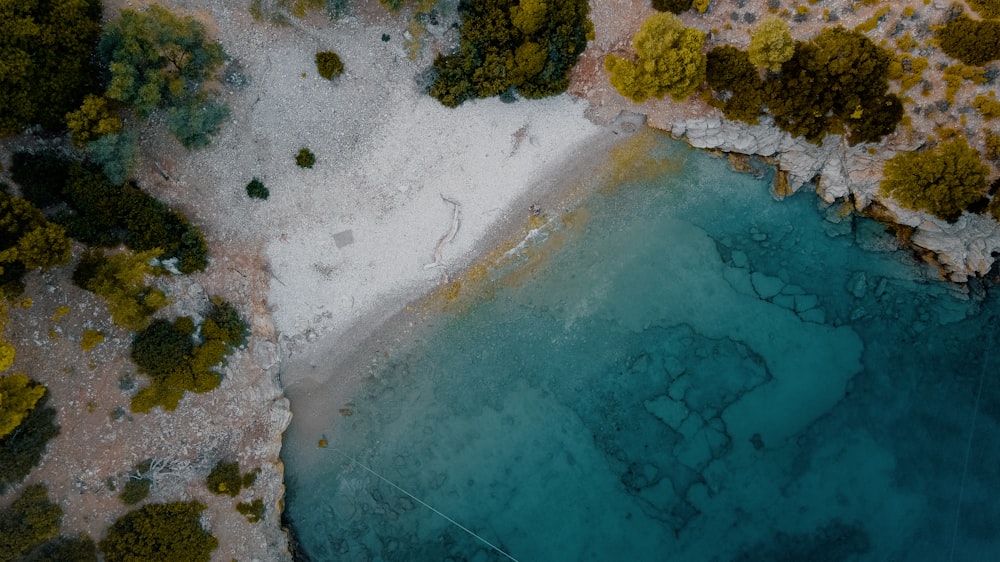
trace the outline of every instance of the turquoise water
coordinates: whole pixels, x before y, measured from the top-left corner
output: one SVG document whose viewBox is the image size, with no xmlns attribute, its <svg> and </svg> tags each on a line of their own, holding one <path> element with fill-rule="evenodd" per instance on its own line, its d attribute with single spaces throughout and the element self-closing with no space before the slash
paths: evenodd
<svg viewBox="0 0 1000 562">
<path fill-rule="evenodd" d="M 808 192 L 775 203 L 768 194 L 768 180 L 731 172 L 725 162 L 663 138 L 654 155 L 675 162 L 680 169 L 585 200 L 589 220 L 568 232 L 570 240 L 517 286 L 501 286 L 469 307 L 438 317 L 408 342 L 387 350 L 352 398 L 351 416 L 332 415 L 325 433 L 331 447 L 318 450 L 315 435 L 287 441 L 283 454 L 288 478 L 287 515 L 311 560 L 505 560 L 503 556 L 362 467 L 355 459 L 521 561 L 578 560 L 848 560 L 1000 560 L 1000 412 L 999 357 L 992 357 L 998 306 L 981 285 L 971 292 L 940 282 L 875 222 L 839 215 Z"/>
</svg>

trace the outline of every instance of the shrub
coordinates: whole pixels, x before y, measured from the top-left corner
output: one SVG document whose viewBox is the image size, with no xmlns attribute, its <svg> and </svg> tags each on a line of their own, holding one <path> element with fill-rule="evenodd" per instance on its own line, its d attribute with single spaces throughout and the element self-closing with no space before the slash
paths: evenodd
<svg viewBox="0 0 1000 562">
<path fill-rule="evenodd" d="M 246 342 L 247 326 L 233 306 L 218 297 L 213 297 L 211 307 L 201 328 L 202 343 L 193 345 L 190 335 L 193 331 L 191 318 L 182 317 L 170 322 L 163 320 L 156 321 L 146 330 L 137 335 L 133 342 L 132 357 L 141 371 L 151 377 L 151 385 L 143 389 L 132 399 L 131 408 L 133 412 L 145 413 L 158 404 L 167 410 L 174 410 L 186 391 L 201 393 L 211 391 L 220 384 L 221 376 L 214 369 L 225 364 L 226 358 L 234 348 Z"/>
<path fill-rule="evenodd" d="M 151 504 L 129 512 L 117 519 L 107 531 L 106 537 L 99 542 L 106 562 L 128 562 L 133 560 L 156 561 L 166 561 L 183 560 L 193 562 L 209 562 L 212 552 L 218 545 L 218 540 L 200 526 L 200 516 L 205 506 L 196 502 L 175 502 L 163 504 Z"/>
<path fill-rule="evenodd" d="M 980 162 L 979 153 L 970 147 L 962 137 L 922 152 L 902 152 L 886 162 L 883 178 L 880 187 L 882 195 L 893 198 L 905 207 L 930 213 L 946 221 L 953 222 L 971 205 L 982 199 L 986 193 L 986 179 L 990 169 Z"/>
<path fill-rule="evenodd" d="M 72 142 L 78 148 L 82 148 L 87 144 L 105 135 L 121 133 L 123 124 L 116 111 L 113 103 L 103 96 L 87 95 L 79 109 L 66 115 L 67 126 L 72 134 Z"/>
<path fill-rule="evenodd" d="M 258 523 L 263 517 L 264 508 L 262 500 L 258 498 L 253 500 L 250 502 L 239 502 L 236 507 L 237 511 L 245 516 L 250 523 Z"/>
<path fill-rule="evenodd" d="M 57 535 L 59 531 L 59 522 L 63 513 L 59 506 L 49 501 L 47 487 L 38 484 L 26 487 L 19 497 L 7 508 L 0 511 L 0 562 L 11 562 L 20 560 L 33 549 Z"/>
<path fill-rule="evenodd" d="M 748 51 L 749 61 L 754 65 L 774 71 L 780 70 L 782 64 L 793 56 L 795 49 L 795 43 L 792 37 L 788 24 L 779 18 L 772 17 L 765 20 L 752 32 L 750 45 Z"/>
<path fill-rule="evenodd" d="M 459 3 L 461 45 L 458 53 L 438 56 L 433 65 L 436 77 L 428 93 L 446 106 L 454 107 L 470 99 L 492 97 L 507 93 L 509 98 L 515 91 L 525 98 L 540 98 L 564 92 L 569 84 L 569 75 L 594 28 L 588 18 L 589 6 L 587 0 L 469 0 Z"/>
<path fill-rule="evenodd" d="M 992 20 L 977 21 L 969 18 L 964 14 L 940 27 L 936 30 L 936 36 L 942 51 L 966 64 L 976 66 L 982 66 L 993 60 L 1000 58 L 1000 21 Z"/>
<path fill-rule="evenodd" d="M 660 98 L 669 93 L 674 100 L 682 101 L 696 89 L 706 76 L 706 57 L 700 52 L 706 35 L 698 29 L 685 28 L 677 17 L 669 13 L 652 15 L 644 21 L 632 42 L 637 54 L 635 60 L 624 59 L 615 55 L 607 55 L 605 65 L 610 75 L 611 84 L 623 95 L 636 102 L 642 102 L 649 98 Z"/>
<path fill-rule="evenodd" d="M 47 269 L 68 261 L 70 256 L 70 243 L 62 226 L 47 221 L 41 211 L 25 199 L 0 193 L 0 273 L 0 278 L 4 284 L 11 282 L 20 282 L 21 275 L 26 271 L 37 268 Z"/>
<path fill-rule="evenodd" d="M 96 543 L 89 536 L 83 534 L 77 537 L 57 537 L 46 541 L 31 551 L 24 562 L 98 562 Z"/>
<path fill-rule="evenodd" d="M 241 490 L 243 480 L 240 475 L 239 465 L 238 462 L 228 462 L 218 461 L 206 479 L 206 485 L 210 492 L 217 495 L 227 495 L 234 497 L 238 495 Z"/>
<path fill-rule="evenodd" d="M 141 330 L 147 326 L 151 315 L 167 304 L 168 300 L 162 290 L 146 285 L 146 278 L 157 272 L 148 262 L 159 253 L 157 249 L 141 253 L 123 252 L 106 257 L 103 250 L 89 250 L 84 253 L 73 273 L 73 281 L 76 285 L 88 290 L 106 299 L 114 323 L 132 330 Z"/>
<path fill-rule="evenodd" d="M 179 270 L 183 273 L 197 272 L 208 265 L 207 245 L 201 232 L 187 221 L 186 217 L 144 192 L 135 184 L 116 185 L 94 167 L 59 159 L 50 154 L 38 155 L 15 155 L 14 175 L 28 186 L 36 198 L 45 200 L 49 204 L 61 202 L 66 204 L 66 209 L 54 218 L 56 222 L 64 227 L 70 236 L 90 245 L 113 246 L 124 243 L 131 249 L 141 251 L 158 248 L 162 251 L 154 256 L 164 259 L 177 258 Z M 33 171 L 47 164 L 54 166 L 58 170 L 38 180 L 32 178 Z"/>
<path fill-rule="evenodd" d="M 142 501 L 148 496 L 152 482 L 149 478 L 145 477 L 137 478 L 130 477 L 126 483 L 119 497 L 125 505 L 134 505 Z"/>
<path fill-rule="evenodd" d="M 174 106 L 169 108 L 167 112 L 167 123 L 168 129 L 186 149 L 195 149 L 202 148 L 210 144 L 211 137 L 217 134 L 221 125 L 230 115 L 229 109 L 225 104 L 209 99 L 204 95 L 193 95 L 176 101 Z"/>
<path fill-rule="evenodd" d="M 315 155 L 307 148 L 301 148 L 296 155 L 295 159 L 297 166 L 304 168 L 312 168 L 316 161 Z"/>
<path fill-rule="evenodd" d="M 755 125 L 764 112 L 763 105 L 765 97 L 764 81 L 760 77 L 756 68 L 750 61 L 747 53 L 729 45 L 714 47 L 707 55 L 706 70 L 706 80 L 715 95 L 710 103 L 720 108 L 728 119 L 743 121 Z"/>
<path fill-rule="evenodd" d="M 132 360 L 142 372 L 152 375 L 165 375 L 189 358 L 194 348 L 194 344 L 190 335 L 177 327 L 176 322 L 171 322 L 162 318 L 154 321 L 146 328 L 138 332 L 133 339 L 130 355 Z"/>
<path fill-rule="evenodd" d="M 319 75 L 324 78 L 331 80 L 343 74 L 344 70 L 344 66 L 339 56 L 333 51 L 316 52 L 315 61 Z"/>
<path fill-rule="evenodd" d="M 34 407 L 20 423 L 15 431 L 0 439 L 0 494 L 4 493 L 8 486 L 19 483 L 40 462 L 48 442 L 59 434 L 59 426 L 55 424 L 56 410 L 47 406 L 48 391 L 36 402 Z"/>
<path fill-rule="evenodd" d="M 692 6 L 694 0 L 652 0 L 651 5 L 655 9 L 662 12 L 669 12 L 675 14 L 680 14 L 685 11 L 689 10 Z"/>
<path fill-rule="evenodd" d="M 246 186 L 246 192 L 249 197 L 258 199 L 267 200 L 269 196 L 269 190 L 258 178 L 254 177 Z"/>
<path fill-rule="evenodd" d="M 26 375 L 19 373 L 8 375 L 0 375 L 0 438 L 5 437 L 15 430 L 24 420 L 46 393 L 46 386 L 30 379 Z"/>
</svg>

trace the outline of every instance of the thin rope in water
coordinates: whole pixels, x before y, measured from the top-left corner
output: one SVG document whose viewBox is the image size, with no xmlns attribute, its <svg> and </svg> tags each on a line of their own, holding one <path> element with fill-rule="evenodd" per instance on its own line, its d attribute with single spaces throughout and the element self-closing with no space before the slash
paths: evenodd
<svg viewBox="0 0 1000 562">
<path fill-rule="evenodd" d="M 423 501 L 404 489 L 351 456 L 334 447 L 328 449 L 336 452 L 360 467 L 406 495 L 415 501 L 434 512 L 454 525 L 480 541 L 498 553 L 515 562 L 519 562 L 516 558 L 504 551 L 473 531 L 462 525 L 455 520 Z"/>
<path fill-rule="evenodd" d="M 967 445 L 956 512 L 951 545 L 949 557 L 949 561 L 953 561 L 956 547 L 965 487 L 975 432 L 978 416 L 979 406 L 985 378 L 986 367 L 988 363 L 991 349 L 987 344 L 984 356 L 976 398 L 974 405 L 972 421 Z"/>
</svg>

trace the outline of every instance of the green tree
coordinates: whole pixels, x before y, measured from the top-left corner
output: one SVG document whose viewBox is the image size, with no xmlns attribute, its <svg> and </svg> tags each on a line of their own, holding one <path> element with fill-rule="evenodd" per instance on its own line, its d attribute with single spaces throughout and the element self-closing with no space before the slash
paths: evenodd
<svg viewBox="0 0 1000 562">
<path fill-rule="evenodd" d="M 36 403 L 14 432 L 0 438 L 0 495 L 10 486 L 20 482 L 41 460 L 48 442 L 59 434 L 59 426 L 55 424 L 56 410 L 46 405 L 48 398 L 47 391 Z"/>
<path fill-rule="evenodd" d="M 88 143 L 106 135 L 119 133 L 124 125 L 109 100 L 103 96 L 87 95 L 79 109 L 66 115 L 67 126 L 72 134 L 72 141 L 78 148 L 82 148 Z"/>
<path fill-rule="evenodd" d="M 962 212 L 985 197 L 989 168 L 981 162 L 979 152 L 969 146 L 964 138 L 958 138 L 922 152 L 901 152 L 886 162 L 880 189 L 882 195 L 896 200 L 904 207 L 927 212 L 949 222 L 957 220 Z"/>
<path fill-rule="evenodd" d="M 774 17 L 764 20 L 751 34 L 751 39 L 748 54 L 750 62 L 759 67 L 774 71 L 780 70 L 782 64 L 791 58 L 795 51 L 795 44 L 788 25 L 784 20 Z"/>
<path fill-rule="evenodd" d="M 129 329 L 138 330 L 149 325 L 149 317 L 168 302 L 166 295 L 159 289 L 148 286 L 145 281 L 158 271 L 149 262 L 161 253 L 155 249 L 136 253 L 127 251 L 107 256 L 100 250 L 90 250 L 84 254 L 73 274 L 74 283 L 106 299 L 114 323 Z"/>
<path fill-rule="evenodd" d="M 100 87 L 95 77 L 101 75 L 93 63 L 93 52 L 100 32 L 101 4 L 99 0 L 19 0 L 0 2 L 0 135 L 17 131 L 28 125 L 40 124 L 49 129 L 61 128 L 66 113 L 76 108 L 85 94 Z"/>
<path fill-rule="evenodd" d="M 7 508 L 0 511 L 0 562 L 12 562 L 20 560 L 32 550 L 58 534 L 60 521 L 63 513 L 59 506 L 49 501 L 47 488 L 43 485 L 34 485 L 26 488 L 16 500 Z"/>
<path fill-rule="evenodd" d="M 121 516 L 107 531 L 107 536 L 99 543 L 106 562 L 130 562 L 136 560 L 151 562 L 172 562 L 182 560 L 186 562 L 208 562 L 211 558 L 211 552 L 217 548 L 219 541 L 200 525 L 200 516 L 205 506 L 196 502 L 174 502 L 163 504 L 150 504 Z"/>
<path fill-rule="evenodd" d="M 585 48 L 588 38 L 594 30 L 588 17 L 589 4 L 584 0 L 468 0 L 458 5 L 462 21 L 460 29 L 461 43 L 458 53 L 438 56 L 434 63 L 436 78 L 428 93 L 447 106 L 454 107 L 469 99 L 493 97 L 498 95 L 513 96 L 515 92 L 527 98 L 539 98 L 561 93 L 568 88 L 570 71 Z"/>
<path fill-rule="evenodd" d="M 158 108 L 168 110 L 168 128 L 186 148 L 203 147 L 228 116 L 228 108 L 214 100 L 204 86 L 227 57 L 220 44 L 209 40 L 203 25 L 190 16 L 181 17 L 154 3 L 147 11 L 122 10 L 120 18 L 106 26 L 99 43 L 99 51 L 110 71 L 111 78 L 105 96 L 129 105 L 144 119 Z"/>
<path fill-rule="evenodd" d="M 995 19 L 1000 17 L 1000 0 L 969 0 L 968 3 L 971 7 L 983 17 Z"/>
<path fill-rule="evenodd" d="M 669 93 L 674 100 L 681 101 L 687 98 L 705 78 L 706 68 L 706 57 L 701 52 L 705 37 L 705 33 L 693 28 L 686 28 L 676 16 L 670 13 L 652 15 L 644 21 L 632 42 L 636 52 L 635 61 L 611 55 L 605 59 L 605 65 L 610 74 L 611 84 L 623 95 L 636 102 L 642 102 L 649 98 L 660 98 Z"/>
<path fill-rule="evenodd" d="M 9 375 L 0 375 L 0 438 L 7 436 L 20 425 L 39 401 L 46 394 L 46 387 L 29 379 L 25 374 L 16 373 Z"/>
<path fill-rule="evenodd" d="M 69 261 L 71 245 L 63 228 L 59 225 L 48 222 L 40 211 L 29 202 L 23 199 L 0 193 L 0 282 L 19 282 L 21 275 L 24 271 L 36 268 L 47 269 Z"/>
<path fill-rule="evenodd" d="M 818 144 L 828 132 L 850 132 L 851 144 L 874 141 L 892 132 L 902 116 L 902 107 L 898 97 L 888 92 L 888 70 L 893 58 L 892 54 L 873 43 L 861 32 L 847 30 L 840 26 L 824 29 L 810 41 L 797 43 L 794 55 L 782 65 L 780 76 L 768 80 L 766 104 L 777 125 L 784 130 Z"/>
</svg>

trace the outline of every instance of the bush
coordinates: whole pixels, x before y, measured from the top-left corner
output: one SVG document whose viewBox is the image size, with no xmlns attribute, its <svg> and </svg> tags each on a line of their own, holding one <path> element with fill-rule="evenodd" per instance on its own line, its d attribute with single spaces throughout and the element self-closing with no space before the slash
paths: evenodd
<svg viewBox="0 0 1000 562">
<path fill-rule="evenodd" d="M 119 497 L 125 505 L 134 505 L 142 501 L 148 496 L 152 482 L 148 477 L 134 478 L 130 477 L 126 483 L 122 492 Z"/>
<path fill-rule="evenodd" d="M 778 18 L 774 17 L 765 20 L 753 31 L 748 52 L 749 59 L 754 65 L 774 71 L 780 70 L 782 64 L 793 56 L 795 49 L 795 44 L 788 25 L 785 21 Z"/>
<path fill-rule="evenodd" d="M 339 56 L 333 51 L 316 52 L 315 61 L 318 73 L 324 78 L 331 80 L 341 75 L 344 71 L 344 66 Z"/>
<path fill-rule="evenodd" d="M 201 232 L 187 221 L 186 217 L 143 191 L 133 183 L 118 185 L 109 181 L 107 177 L 93 166 L 70 162 L 51 153 L 30 154 L 20 152 L 14 156 L 13 176 L 35 199 L 50 204 L 61 202 L 67 206 L 54 220 L 66 228 L 68 235 L 87 244 L 109 247 L 123 243 L 132 250 L 143 251 L 159 248 L 157 256 L 163 259 L 178 258 L 178 269 L 183 273 L 191 273 L 205 269 L 208 261 L 207 245 Z M 34 178 L 35 171 L 50 166 L 53 172 Z"/>
<path fill-rule="evenodd" d="M 316 161 L 315 155 L 307 148 L 301 148 L 296 155 L 295 159 L 297 166 L 304 168 L 312 168 Z"/>
<path fill-rule="evenodd" d="M 966 64 L 976 66 L 982 66 L 1000 57 L 1000 21 L 990 20 L 979 21 L 970 19 L 964 14 L 950 21 L 937 29 L 936 36 L 942 51 Z"/>
<path fill-rule="evenodd" d="M 684 27 L 677 17 L 669 13 L 652 15 L 645 20 L 631 42 L 637 54 L 635 61 L 612 55 L 606 56 L 605 65 L 610 75 L 610 81 L 617 91 L 633 101 L 641 103 L 649 98 L 661 98 L 667 94 L 677 101 L 685 100 L 704 80 L 706 72 L 706 57 L 700 52 L 706 35 L 698 29 Z"/>
<path fill-rule="evenodd" d="M 34 549 L 24 558 L 24 562 L 98 562 L 96 543 L 89 536 L 83 534 L 77 537 L 57 537 L 46 541 Z"/>
<path fill-rule="evenodd" d="M 16 500 L 7 508 L 0 511 L 0 562 L 11 562 L 20 560 L 32 550 L 58 534 L 59 530 L 59 522 L 63 513 L 59 506 L 49 501 L 47 488 L 43 485 L 34 485 L 26 488 Z"/>
<path fill-rule="evenodd" d="M 196 502 L 176 502 L 163 504 L 150 504 L 121 516 L 107 531 L 106 537 L 99 542 L 106 562 L 130 562 L 134 560 L 153 562 L 160 561 L 164 562 L 181 560 L 193 562 L 209 562 L 212 551 L 218 547 L 218 540 L 202 528 L 199 518 L 205 506 Z"/>
<path fill-rule="evenodd" d="M 25 199 L 0 193 L 0 273 L 1 283 L 20 282 L 21 276 L 25 271 L 37 268 L 47 269 L 68 261 L 70 256 L 70 243 L 62 226 L 47 221 L 41 211 Z"/>
<path fill-rule="evenodd" d="M 197 96 L 193 95 L 179 100 L 167 112 L 167 119 L 168 129 L 186 149 L 195 149 L 202 148 L 210 144 L 211 137 L 217 134 L 221 125 L 230 115 L 229 108 L 224 104 L 209 99 L 204 95 Z"/>
<path fill-rule="evenodd" d="M 73 273 L 73 283 L 106 299 L 113 322 L 130 330 L 141 330 L 147 326 L 151 315 L 167 304 L 168 300 L 162 290 L 146 285 L 146 278 L 154 274 L 156 270 L 148 262 L 160 253 L 157 249 L 141 253 L 123 252 L 106 257 L 102 250 L 89 250 L 84 253 Z"/>
<path fill-rule="evenodd" d="M 8 375 L 0 375 L 0 438 L 5 437 L 14 431 L 24 420 L 46 393 L 46 386 L 30 379 L 26 375 L 19 373 Z"/>
<path fill-rule="evenodd" d="M 36 402 L 34 407 L 13 432 L 0 439 L 0 494 L 4 493 L 8 486 L 17 484 L 26 477 L 33 467 L 37 466 L 41 460 L 48 442 L 59 434 L 59 426 L 55 424 L 56 410 L 47 406 L 48 392 Z"/>
<path fill-rule="evenodd" d="M 269 196 L 269 190 L 258 178 L 254 177 L 246 186 L 246 192 L 249 197 L 258 199 L 267 200 Z"/>
<path fill-rule="evenodd" d="M 988 167 L 981 163 L 979 153 L 968 145 L 962 137 L 923 152 L 902 152 L 886 162 L 884 173 L 880 188 L 882 195 L 893 198 L 905 207 L 930 213 L 946 221 L 955 222 L 963 211 L 983 198 L 986 194 Z"/>
<path fill-rule="evenodd" d="M 514 91 L 527 98 L 540 98 L 564 92 L 569 84 L 569 75 L 594 28 L 588 18 L 589 6 L 587 0 L 469 0 L 459 3 L 461 44 L 458 53 L 438 56 L 433 65 L 436 76 L 429 93 L 447 107 L 454 107 L 470 99 L 491 97 Z"/>
<path fill-rule="evenodd" d="M 760 77 L 756 68 L 750 61 L 747 53 L 731 46 L 727 45 L 713 48 L 707 55 L 706 68 L 706 80 L 715 95 L 710 103 L 720 108 L 728 119 L 743 121 L 755 125 L 764 111 L 763 107 L 765 96 L 764 82 Z"/>
<path fill-rule="evenodd" d="M 693 0 L 652 0 L 651 4 L 654 9 L 663 12 L 670 12 L 674 14 L 679 14 L 690 9 L 693 3 Z"/>
<path fill-rule="evenodd" d="M 247 326 L 233 306 L 218 297 L 213 297 L 211 307 L 201 328 L 202 343 L 194 345 L 190 338 L 192 322 L 190 318 L 178 318 L 173 323 L 163 320 L 155 321 L 148 329 L 137 335 L 133 342 L 132 357 L 141 371 L 151 377 L 151 385 L 139 391 L 132 400 L 131 406 L 132 412 L 145 413 L 158 404 L 166 410 L 174 410 L 186 391 L 201 393 L 211 391 L 221 383 L 221 375 L 213 369 L 226 364 L 226 358 L 236 346 L 244 345 L 247 333 Z"/>
<path fill-rule="evenodd" d="M 190 335 L 177 327 L 176 322 L 171 322 L 162 318 L 154 321 L 146 328 L 135 335 L 132 343 L 130 355 L 132 360 L 142 372 L 152 375 L 166 375 L 180 364 L 189 358 L 194 348 L 194 344 Z"/>
<path fill-rule="evenodd" d="M 239 502 L 236 507 L 237 511 L 245 516 L 250 523 L 258 523 L 263 517 L 264 508 L 262 500 L 258 498 L 253 500 L 250 502 Z"/>
<path fill-rule="evenodd" d="M 241 490 L 243 481 L 241 476 L 238 462 L 228 462 L 218 461 L 206 479 L 206 485 L 210 492 L 217 495 L 227 495 L 234 497 L 238 495 Z"/>
</svg>

